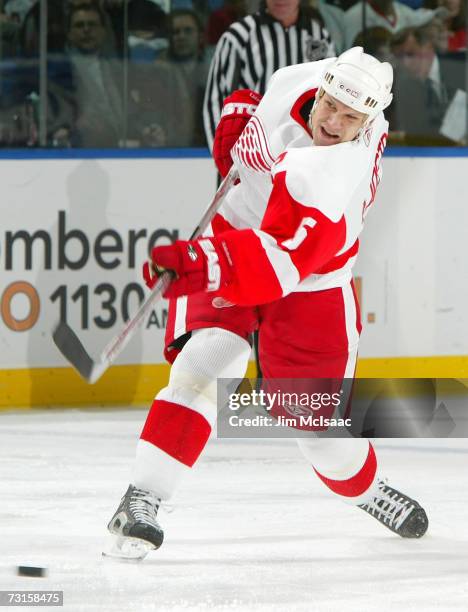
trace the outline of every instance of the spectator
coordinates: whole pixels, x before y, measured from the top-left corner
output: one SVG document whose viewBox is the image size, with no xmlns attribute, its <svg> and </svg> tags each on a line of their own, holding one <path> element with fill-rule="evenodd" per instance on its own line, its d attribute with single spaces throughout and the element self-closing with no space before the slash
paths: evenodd
<svg viewBox="0 0 468 612">
<path fill-rule="evenodd" d="M 117 146 L 122 135 L 122 128 L 124 124 L 122 94 L 121 62 L 105 55 L 103 51 L 106 35 L 104 14 L 98 6 L 85 4 L 72 7 L 68 15 L 67 30 L 67 38 L 68 52 L 71 63 L 73 85 L 78 114 L 76 127 L 80 145 L 84 147 L 110 147 Z"/>
<path fill-rule="evenodd" d="M 167 17 L 163 10 L 156 4 L 149 0 L 132 0 L 128 7 L 128 22 L 129 34 L 128 39 L 129 55 L 129 59 L 135 62 L 151 62 L 155 60 L 161 50 L 166 49 L 168 44 L 167 37 Z"/>
<path fill-rule="evenodd" d="M 177 147 L 200 146 L 204 145 L 204 135 L 202 129 L 202 100 L 209 66 L 205 63 L 202 35 L 202 26 L 196 13 L 190 9 L 180 9 L 172 12 L 169 17 L 169 47 L 160 53 L 157 60 L 150 64 L 133 61 L 130 69 L 131 79 L 131 89 L 130 94 L 132 106 L 131 119 L 131 134 L 142 145 L 150 147 Z"/>
<path fill-rule="evenodd" d="M 27 14 L 33 5 L 39 1 L 37 0 L 7 0 L 2 4 L 4 5 L 3 10 L 6 15 L 15 20 L 19 23 L 22 24 Z"/>
<path fill-rule="evenodd" d="M 439 52 L 457 52 L 466 50 L 467 46 L 466 9 L 466 0 L 428 0 L 425 5 L 430 8 L 444 7 L 448 13 L 446 17 L 442 20 L 443 28 L 443 35 L 439 41 L 438 48 Z"/>
<path fill-rule="evenodd" d="M 203 129 L 203 97 L 209 70 L 209 61 L 204 47 L 203 28 L 200 20 L 196 13 L 189 9 L 181 9 L 171 12 L 169 19 L 169 50 L 160 54 L 161 61 L 156 64 L 159 68 L 163 62 L 169 65 L 172 71 L 179 73 L 190 101 L 184 113 L 189 116 L 192 127 L 191 137 L 183 146 L 206 146 L 206 141 Z"/>
<path fill-rule="evenodd" d="M 83 6 L 83 4 L 96 5 L 102 9 L 102 14 L 104 19 L 105 39 L 102 49 L 105 54 L 122 57 L 123 59 L 124 43 L 124 13 L 126 0 L 66 0 L 67 5 L 65 10 L 69 11 L 74 6 Z"/>
<path fill-rule="evenodd" d="M 375 27 L 361 32 L 356 38 L 352 46 L 359 46 L 363 47 L 364 51 L 369 54 L 374 56 L 382 62 L 389 62 L 392 66 L 395 61 L 391 46 L 393 37 L 387 29 L 379 27 Z M 389 123 L 389 140 L 392 141 L 398 138 L 394 130 L 394 101 L 384 110 L 385 117 Z M 394 73 L 394 84 L 396 81 L 396 76 Z"/>
<path fill-rule="evenodd" d="M 100 6 L 99 0 L 47 0 L 47 18 L 48 26 L 47 43 L 48 53 L 63 53 L 66 45 L 66 32 L 67 14 L 74 6 Z M 39 57 L 40 6 L 40 2 L 35 2 L 24 17 L 21 29 L 21 43 L 23 55 L 27 57 Z M 109 54 L 115 54 L 117 50 L 122 51 L 122 41 L 117 39 L 113 24 L 107 12 L 102 12 L 105 22 L 105 40 L 103 44 L 103 50 Z M 120 9 L 119 21 L 123 23 L 123 14 Z"/>
<path fill-rule="evenodd" d="M 216 45 L 219 39 L 232 23 L 240 19 L 246 15 L 246 4 L 245 0 L 225 0 L 222 7 L 212 12 L 209 17 L 206 29 L 206 44 L 212 46 Z"/>
<path fill-rule="evenodd" d="M 424 25 L 428 23 L 438 16 L 446 13 L 446 9 L 440 8 L 433 10 L 423 8 L 415 10 L 396 0 L 368 0 L 364 3 L 362 0 L 345 12 L 343 19 L 344 41 L 345 48 L 351 47 L 356 37 L 363 29 L 363 23 L 367 24 L 365 28 L 382 27 L 394 34 L 408 28 L 416 28 Z"/>
<path fill-rule="evenodd" d="M 64 54 L 66 40 L 64 3 L 60 0 L 49 0 L 47 7 L 47 50 L 48 54 Z M 20 36 L 21 54 L 23 57 L 39 59 L 40 49 L 40 2 L 33 3 L 29 10 L 24 16 L 21 27 Z"/>
<path fill-rule="evenodd" d="M 438 56 L 435 49 L 434 34 L 430 27 L 406 30 L 395 37 L 392 44 L 392 50 L 396 58 L 397 76 L 395 84 L 394 107 L 394 122 L 393 129 L 405 132 L 413 141 L 416 137 L 421 144 L 436 143 L 443 144 L 446 139 L 440 135 L 440 130 L 445 113 L 457 89 L 463 89 L 462 75 L 449 70 L 444 70 L 445 66 L 444 58 Z"/>
<path fill-rule="evenodd" d="M 1 57 L 2 61 L 18 56 L 19 52 L 19 41 L 20 25 L 17 19 L 10 15 L 0 12 L 0 24 L 1 46 Z"/>
<path fill-rule="evenodd" d="M 363 47 L 365 52 L 375 57 L 381 61 L 387 61 L 393 64 L 393 58 L 391 49 L 392 35 L 387 29 L 380 27 L 375 27 L 373 28 L 367 29 L 359 34 L 353 43 L 353 46 L 359 46 Z"/>
<path fill-rule="evenodd" d="M 19 33 L 19 45 L 11 62 L 2 62 L 1 73 L 1 104 L 0 117 L 2 146 L 37 146 L 39 142 L 39 128 L 38 124 L 40 104 L 39 93 L 39 3 L 31 4 L 31 8 L 23 18 Z M 72 82 L 69 62 L 64 57 L 65 39 L 64 35 L 63 4 L 60 0 L 49 0 L 48 5 L 47 56 L 47 86 L 46 144 L 52 145 L 58 142 L 69 144 L 68 139 L 75 117 L 75 108 L 72 93 Z M 37 27 L 28 27 L 35 23 Z"/>
<path fill-rule="evenodd" d="M 344 16 L 344 12 L 356 2 L 352 1 L 351 4 L 340 1 L 328 0 L 318 0 L 317 6 L 318 10 L 333 41 L 336 52 L 339 53 L 345 49 Z"/>
<path fill-rule="evenodd" d="M 167 52 L 159 56 L 164 59 L 169 59 L 184 65 L 187 72 L 191 73 L 195 65 L 203 55 L 204 48 L 203 31 L 202 25 L 198 16 L 192 9 L 179 9 L 173 11 L 169 16 L 169 47 Z"/>
<path fill-rule="evenodd" d="M 325 58 L 334 55 L 334 48 L 327 30 L 322 25 L 320 16 L 316 12 L 310 13 L 310 9 L 305 10 L 300 7 L 299 0 L 266 0 L 266 5 L 261 7 L 259 11 L 232 24 L 219 40 L 211 64 L 205 96 L 203 110 L 205 131 L 209 147 L 212 147 L 214 131 L 219 120 L 224 99 L 235 90 L 244 88 L 253 90 L 263 94 L 267 83 L 273 73 L 281 67 Z"/>
</svg>

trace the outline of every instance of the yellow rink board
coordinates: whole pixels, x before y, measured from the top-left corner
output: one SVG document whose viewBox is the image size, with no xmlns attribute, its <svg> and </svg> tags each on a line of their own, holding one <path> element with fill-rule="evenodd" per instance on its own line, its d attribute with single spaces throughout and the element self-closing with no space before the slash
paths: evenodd
<svg viewBox="0 0 468 612">
<path fill-rule="evenodd" d="M 96 384 L 89 385 L 83 381 L 72 368 L 45 368 L 0 370 L 0 410 L 15 407 L 56 406 L 115 405 L 147 405 L 158 391 L 167 384 L 169 367 L 166 363 L 154 365 L 134 365 L 112 366 Z M 358 361 L 357 376 L 361 378 L 447 378 L 468 379 L 468 356 L 444 356 L 438 357 L 385 358 L 362 359 Z M 247 377 L 255 377 L 255 364 L 250 362 Z"/>
</svg>

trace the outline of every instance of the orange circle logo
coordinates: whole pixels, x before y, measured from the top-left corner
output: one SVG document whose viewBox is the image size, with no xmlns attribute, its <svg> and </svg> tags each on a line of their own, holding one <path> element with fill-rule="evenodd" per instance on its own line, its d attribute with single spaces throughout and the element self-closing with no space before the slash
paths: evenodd
<svg viewBox="0 0 468 612">
<path fill-rule="evenodd" d="M 40 308 L 40 299 L 38 293 L 32 285 L 23 281 L 18 281 L 9 285 L 3 293 L 1 300 L 1 314 L 4 322 L 7 327 L 14 331 L 26 331 L 32 328 L 35 324 L 39 316 Z M 23 294 L 29 299 L 29 314 L 23 319 L 18 319 L 14 317 L 11 311 L 11 305 L 12 299 L 18 294 Z"/>
</svg>

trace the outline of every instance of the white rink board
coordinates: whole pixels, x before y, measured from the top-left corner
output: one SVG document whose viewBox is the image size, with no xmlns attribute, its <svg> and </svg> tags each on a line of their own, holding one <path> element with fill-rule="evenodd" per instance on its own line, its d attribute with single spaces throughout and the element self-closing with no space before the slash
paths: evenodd
<svg viewBox="0 0 468 612">
<path fill-rule="evenodd" d="M 96 354 L 123 325 L 124 311 L 135 312 L 140 294 L 145 297 L 148 293 L 141 278 L 141 266 L 147 257 L 149 237 L 155 232 L 160 232 L 155 244 L 169 244 L 168 236 L 186 238 L 192 233 L 215 190 L 215 174 L 212 163 L 206 159 L 137 159 L 116 159 L 112 160 L 65 160 L 3 161 L 0 165 L 2 192 L 0 207 L 3 222 L 0 238 L 1 265 L 2 269 L 0 293 L 11 283 L 25 281 L 33 285 L 40 297 L 40 313 L 37 322 L 30 330 L 23 332 L 13 331 L 2 325 L 0 335 L 0 368 L 50 367 L 67 365 L 50 340 L 50 331 L 62 308 L 66 307 L 68 321 L 76 331 L 88 349 Z M 125 364 L 163 362 L 162 352 L 166 301 L 161 301 L 155 308 L 147 329 L 131 342 L 116 363 Z M 24 241 L 16 240 L 12 249 L 11 270 L 6 270 L 6 233 L 25 230 L 31 235 L 38 230 L 46 231 L 51 241 L 51 266 L 46 270 L 43 242 L 36 238 L 33 248 L 33 265 L 31 270 L 26 270 Z M 79 261 L 83 256 L 85 235 L 90 251 L 88 261 L 79 270 L 59 269 L 60 221 L 65 228 L 61 233 L 62 250 L 70 260 Z M 10 309 L 15 319 L 24 319 L 30 310 L 28 300 L 24 294 L 17 294 L 10 302 Z M 96 240 L 100 233 L 110 229 L 116 230 L 121 237 L 121 245 L 115 236 L 102 237 L 100 244 L 100 258 L 108 265 L 117 260 L 117 267 L 108 270 L 97 263 L 95 253 Z M 77 230 L 84 236 L 70 238 L 65 243 L 64 235 Z M 115 252 L 102 253 L 102 246 L 113 247 Z"/>
<path fill-rule="evenodd" d="M 360 357 L 396 357 L 462 355 L 468 355 L 468 268 L 466 264 L 466 249 L 468 221 L 467 188 L 468 158 L 385 158 L 382 182 L 373 210 L 369 213 L 362 236 L 360 253 L 355 268 L 355 276 L 362 276 L 362 305 L 364 330 L 360 346 Z M 375 313 L 375 323 L 367 323 L 368 313 Z"/>
<path fill-rule="evenodd" d="M 68 319 L 90 352 L 98 353 L 122 325 L 125 311 L 132 312 L 145 291 L 140 278 L 141 263 L 146 257 L 149 235 L 159 230 L 158 245 L 168 240 L 167 235 L 188 237 L 214 192 L 216 176 L 210 159 L 111 159 L 105 160 L 3 160 L 0 165 L 2 228 L 0 234 L 1 295 L 0 368 L 51 367 L 66 365 L 50 340 L 50 329 L 66 306 Z M 464 261 L 468 208 L 465 201 L 467 160 L 463 158 L 384 158 L 384 179 L 367 221 L 355 274 L 362 278 L 363 317 L 365 329 L 361 345 L 361 357 L 467 355 L 468 303 L 468 275 Z M 162 362 L 162 344 L 166 304 L 161 301 L 146 329 L 125 349 L 117 363 L 126 364 Z M 7 326 L 11 319 L 26 320 L 33 314 L 27 297 L 12 284 L 24 281 L 34 287 L 39 299 L 38 320 L 26 331 L 14 331 Z M 88 261 L 79 270 L 59 269 L 59 220 L 62 224 L 62 250 L 70 260 L 77 261 L 83 254 L 83 235 L 90 246 Z M 21 230 L 33 235 L 37 231 L 46 232 L 36 238 L 32 250 L 32 268 L 27 271 L 24 240 L 17 238 L 8 250 L 7 235 Z M 96 241 L 103 230 L 116 230 L 122 239 L 113 235 L 101 236 L 97 248 L 101 261 L 108 265 L 117 260 L 116 268 L 106 269 L 96 262 Z M 47 259 L 43 239 L 50 244 L 50 263 Z M 376 321 L 367 323 L 369 313 Z"/>
</svg>

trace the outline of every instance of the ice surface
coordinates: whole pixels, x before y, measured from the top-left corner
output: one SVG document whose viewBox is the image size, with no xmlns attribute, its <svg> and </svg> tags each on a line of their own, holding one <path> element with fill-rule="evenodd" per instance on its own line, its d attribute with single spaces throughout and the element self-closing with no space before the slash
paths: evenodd
<svg viewBox="0 0 468 612">
<path fill-rule="evenodd" d="M 295 611 L 419 611 L 468 609 L 468 441 L 464 439 L 384 440 L 377 442 L 380 462 L 391 483 L 419 500 L 427 509 L 431 529 L 423 539 L 415 541 L 401 540 L 361 511 L 332 499 L 302 458 L 294 442 L 281 440 L 245 441 L 211 440 L 202 458 L 175 498 L 175 511 L 159 515 L 167 536 L 162 548 L 137 565 L 101 559 L 101 551 L 108 543 L 105 528 L 129 482 L 136 441 L 145 417 L 144 410 L 29 411 L 0 414 L 0 589 L 63 589 L 65 611 L 101 611 L 130 612 L 190 610 Z M 16 577 L 14 569 L 17 565 L 36 565 L 48 567 L 47 578 Z"/>
</svg>

